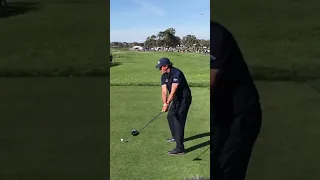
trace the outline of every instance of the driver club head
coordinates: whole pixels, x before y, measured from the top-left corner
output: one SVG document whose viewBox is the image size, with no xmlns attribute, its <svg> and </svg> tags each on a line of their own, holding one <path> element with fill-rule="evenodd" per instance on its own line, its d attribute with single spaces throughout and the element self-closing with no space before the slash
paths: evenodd
<svg viewBox="0 0 320 180">
<path fill-rule="evenodd" d="M 139 135 L 139 131 L 138 131 L 134 129 L 131 131 L 131 134 L 134 136 L 138 136 Z"/>
</svg>

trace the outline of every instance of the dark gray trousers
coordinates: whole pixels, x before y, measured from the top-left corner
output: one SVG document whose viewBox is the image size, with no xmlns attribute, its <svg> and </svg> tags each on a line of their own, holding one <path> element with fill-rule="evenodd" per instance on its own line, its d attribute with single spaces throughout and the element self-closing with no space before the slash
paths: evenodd
<svg viewBox="0 0 320 180">
<path fill-rule="evenodd" d="M 185 125 L 189 108 L 192 102 L 192 97 L 183 98 L 183 99 L 179 101 L 173 101 L 169 109 L 167 117 L 168 122 L 171 133 L 176 142 L 176 148 L 179 150 L 184 150 L 184 143 L 183 145 L 184 139 L 184 133 Z"/>
<path fill-rule="evenodd" d="M 211 166 L 211 179 L 220 180 L 244 180 L 246 175 L 248 165 L 253 147 L 256 140 L 260 132 L 261 125 L 262 121 L 262 113 L 260 107 L 254 107 L 246 112 L 241 114 L 234 117 L 229 125 L 224 125 L 211 127 L 211 141 L 213 148 L 211 148 L 211 153 L 210 157 L 211 161 L 210 168 Z"/>
</svg>

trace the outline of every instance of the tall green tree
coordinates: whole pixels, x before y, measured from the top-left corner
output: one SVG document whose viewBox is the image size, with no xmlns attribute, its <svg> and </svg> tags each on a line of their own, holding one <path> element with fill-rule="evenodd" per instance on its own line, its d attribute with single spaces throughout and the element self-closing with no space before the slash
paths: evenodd
<svg viewBox="0 0 320 180">
<path fill-rule="evenodd" d="M 199 40 L 197 39 L 195 35 L 187 35 L 183 37 L 182 40 L 182 44 L 188 47 L 193 47 L 194 44 L 199 44 Z"/>
</svg>

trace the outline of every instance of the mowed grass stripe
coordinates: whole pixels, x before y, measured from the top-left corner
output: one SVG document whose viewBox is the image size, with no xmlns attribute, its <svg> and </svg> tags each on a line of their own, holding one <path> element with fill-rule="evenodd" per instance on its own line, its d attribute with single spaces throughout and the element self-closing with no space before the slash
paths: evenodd
<svg viewBox="0 0 320 180">
<path fill-rule="evenodd" d="M 80 0 L 88 3 L 80 3 L 76 0 L 61 0 L 58 2 L 43 0 L 36 1 L 32 0 L 24 0 L 23 3 L 34 3 L 28 6 L 37 7 L 37 10 L 31 10 L 25 13 L 7 18 L 0 18 L 0 27 L 0 76 L 5 77 L 48 76 L 67 76 L 71 75 L 76 76 L 108 76 L 109 72 L 109 56 L 109 43 L 105 38 L 108 34 L 109 30 L 109 26 L 102 17 L 108 17 L 107 2 L 98 3 L 87 0 Z M 8 1 L 9 5 L 15 6 L 11 4 L 19 1 Z"/>
<path fill-rule="evenodd" d="M 180 53 L 168 52 L 137 52 L 124 51 L 120 52 L 113 52 L 114 60 L 116 65 L 112 66 L 110 70 L 110 86 L 159 86 L 161 74 L 159 70 L 155 68 L 158 62 L 161 57 L 167 57 L 173 62 L 174 66 L 182 70 L 187 79 L 190 86 L 197 87 L 209 87 L 209 56 L 201 54 Z"/>
<path fill-rule="evenodd" d="M 149 179 L 166 179 L 170 180 L 201 176 L 209 177 L 209 170 L 210 164 L 208 151 L 201 156 L 202 161 L 191 161 L 204 151 L 208 146 L 201 146 L 197 149 L 191 151 L 183 156 L 173 157 L 166 155 L 166 152 L 174 147 L 176 143 L 168 143 L 164 140 L 171 136 L 168 125 L 165 113 L 161 115 L 148 126 L 139 136 L 133 137 L 130 133 L 133 128 L 140 129 L 152 119 L 162 109 L 161 96 L 158 87 L 110 87 L 111 97 L 110 106 L 111 118 L 111 152 L 110 156 L 111 168 L 111 176 L 113 180 L 132 179 L 132 180 Z M 190 108 L 186 125 L 185 138 L 200 134 L 207 134 L 206 136 L 185 142 L 185 149 L 193 148 L 209 141 L 210 137 L 207 135 L 210 131 L 209 110 L 209 90 L 204 88 L 192 88 L 193 96 L 193 102 Z M 120 138 L 132 140 L 127 143 L 121 143 Z"/>
</svg>

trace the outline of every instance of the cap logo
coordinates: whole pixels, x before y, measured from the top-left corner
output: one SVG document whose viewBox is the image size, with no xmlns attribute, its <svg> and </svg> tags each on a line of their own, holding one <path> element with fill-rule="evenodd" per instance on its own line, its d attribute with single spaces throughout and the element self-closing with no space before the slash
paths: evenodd
<svg viewBox="0 0 320 180">
<path fill-rule="evenodd" d="M 160 61 L 158 61 L 158 64 L 160 64 Z"/>
</svg>

